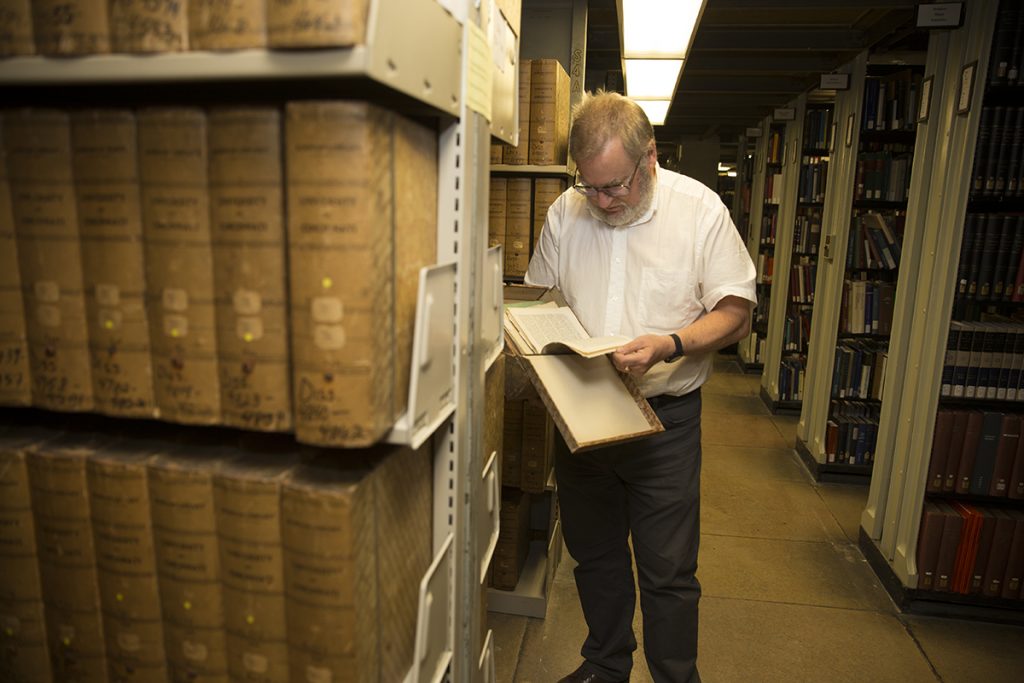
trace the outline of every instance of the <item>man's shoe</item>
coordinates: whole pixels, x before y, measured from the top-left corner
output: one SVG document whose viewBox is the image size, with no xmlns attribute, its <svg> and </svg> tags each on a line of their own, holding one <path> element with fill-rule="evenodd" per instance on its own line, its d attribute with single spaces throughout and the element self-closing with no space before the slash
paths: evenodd
<svg viewBox="0 0 1024 683">
<path fill-rule="evenodd" d="M 577 670 L 559 680 L 558 683 L 626 683 L 626 681 L 617 682 L 602 678 L 598 675 L 585 670 L 584 665 L 581 665 Z"/>
</svg>

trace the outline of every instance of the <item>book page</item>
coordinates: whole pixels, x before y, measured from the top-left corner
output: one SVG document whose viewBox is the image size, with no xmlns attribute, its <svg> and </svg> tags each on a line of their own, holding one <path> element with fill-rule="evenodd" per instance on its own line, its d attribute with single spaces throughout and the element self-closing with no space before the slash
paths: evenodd
<svg viewBox="0 0 1024 683">
<path fill-rule="evenodd" d="M 549 343 L 543 347 L 542 353 L 558 353 L 568 350 L 576 353 L 585 358 L 591 358 L 614 352 L 618 348 L 630 341 L 626 336 L 611 335 L 613 336 L 596 337 Z"/>
<path fill-rule="evenodd" d="M 530 343 L 536 353 L 552 342 L 566 343 L 573 340 L 588 339 L 589 335 L 569 308 L 565 307 L 552 308 L 546 307 L 530 307 L 526 308 L 506 308 L 510 320 Z"/>
</svg>

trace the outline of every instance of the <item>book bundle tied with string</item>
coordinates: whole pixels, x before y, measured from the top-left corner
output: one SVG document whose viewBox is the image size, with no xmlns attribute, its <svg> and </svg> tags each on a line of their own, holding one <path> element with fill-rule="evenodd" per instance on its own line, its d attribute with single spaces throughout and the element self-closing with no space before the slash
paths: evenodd
<svg viewBox="0 0 1024 683">
<path fill-rule="evenodd" d="M 643 437 L 663 431 L 663 427 L 633 378 L 618 372 L 607 355 L 631 340 L 621 336 L 591 337 L 569 307 L 557 303 L 561 296 L 556 290 L 518 286 L 510 292 L 506 287 L 505 322 L 506 344 L 510 353 L 521 365 L 546 406 L 570 451 L 574 453 Z"/>
</svg>

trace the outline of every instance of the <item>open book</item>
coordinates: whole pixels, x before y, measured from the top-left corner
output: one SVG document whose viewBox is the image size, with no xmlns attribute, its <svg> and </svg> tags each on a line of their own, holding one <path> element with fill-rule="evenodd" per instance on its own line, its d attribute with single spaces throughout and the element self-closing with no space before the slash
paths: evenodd
<svg viewBox="0 0 1024 683">
<path fill-rule="evenodd" d="M 570 308 L 549 302 L 542 304 L 522 307 L 506 306 L 505 311 L 508 331 L 522 354 L 527 355 L 553 354 L 572 352 L 586 358 L 598 357 L 612 352 L 631 340 L 625 336 L 616 336 L 591 337 L 583 327 Z"/>
</svg>

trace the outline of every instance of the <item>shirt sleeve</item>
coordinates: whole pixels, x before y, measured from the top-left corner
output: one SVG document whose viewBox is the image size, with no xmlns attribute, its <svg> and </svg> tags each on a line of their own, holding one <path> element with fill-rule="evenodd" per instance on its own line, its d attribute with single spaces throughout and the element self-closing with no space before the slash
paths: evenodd
<svg viewBox="0 0 1024 683">
<path fill-rule="evenodd" d="M 702 254 L 701 303 L 710 312 L 725 296 L 737 296 L 756 304 L 756 270 L 744 243 L 733 223 L 724 204 L 716 197 L 706 201 L 707 210 L 705 214 L 706 230 Z"/>
<path fill-rule="evenodd" d="M 541 235 L 530 261 L 524 279 L 525 284 L 537 286 L 556 287 L 560 286 L 558 275 L 559 240 L 561 232 L 561 209 L 564 198 L 560 196 L 548 209 Z"/>
</svg>

